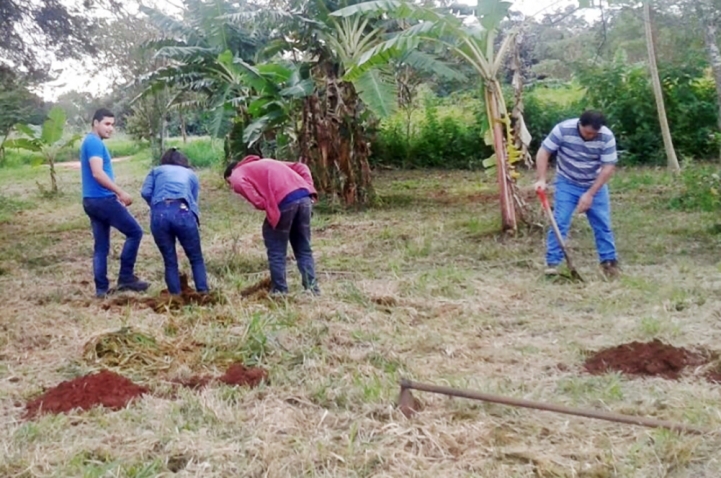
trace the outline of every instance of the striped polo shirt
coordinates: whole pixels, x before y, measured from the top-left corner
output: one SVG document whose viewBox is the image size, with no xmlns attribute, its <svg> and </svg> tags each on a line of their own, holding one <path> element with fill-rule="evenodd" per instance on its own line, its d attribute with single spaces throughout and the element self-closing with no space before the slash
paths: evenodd
<svg viewBox="0 0 721 478">
<path fill-rule="evenodd" d="M 579 131 L 579 118 L 564 121 L 555 126 L 552 131 L 542 143 L 542 147 L 551 153 L 557 153 L 557 173 L 566 179 L 580 186 L 589 186 L 593 184 L 599 173 L 602 165 L 615 164 L 617 160 L 616 142 L 613 133 L 604 125 L 595 139 L 588 141 L 584 140 Z"/>
</svg>

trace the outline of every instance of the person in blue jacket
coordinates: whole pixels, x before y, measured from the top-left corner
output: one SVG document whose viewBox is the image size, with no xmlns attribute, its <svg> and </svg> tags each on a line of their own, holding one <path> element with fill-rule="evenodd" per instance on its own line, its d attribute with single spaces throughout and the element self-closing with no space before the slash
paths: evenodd
<svg viewBox="0 0 721 478">
<path fill-rule="evenodd" d="M 176 248 L 176 239 L 179 241 L 190 262 L 196 289 L 200 293 L 208 293 L 207 274 L 202 252 L 199 228 L 199 211 L 198 204 L 200 187 L 198 177 L 191 168 L 188 158 L 175 148 L 171 148 L 161 157 L 161 165 L 152 169 L 146 178 L 141 190 L 141 195 L 151 207 L 151 231 L 155 242 L 162 255 L 165 266 L 165 279 L 169 294 L 176 295 L 181 294 L 181 287 Z"/>
</svg>

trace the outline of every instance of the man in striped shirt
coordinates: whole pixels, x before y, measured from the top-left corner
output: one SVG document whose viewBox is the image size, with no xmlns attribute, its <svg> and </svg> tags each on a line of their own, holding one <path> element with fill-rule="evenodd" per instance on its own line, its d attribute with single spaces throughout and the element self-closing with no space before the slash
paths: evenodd
<svg viewBox="0 0 721 478">
<path fill-rule="evenodd" d="M 578 118 L 566 120 L 556 125 L 543 142 L 537 154 L 536 161 L 537 176 L 536 189 L 546 189 L 546 176 L 549 160 L 552 154 L 556 154 L 557 161 L 554 202 L 554 215 L 564 240 L 568 233 L 574 211 L 578 213 L 585 213 L 593 230 L 599 259 L 604 273 L 611 278 L 619 274 L 614 236 L 611 227 L 610 201 L 607 183 L 613 174 L 617 160 L 616 142 L 613 134 L 605 125 L 605 117 L 598 111 L 586 111 Z M 548 232 L 546 260 L 548 267 L 546 271 L 547 276 L 558 274 L 557 268 L 563 258 L 563 253 L 553 231 Z"/>
</svg>

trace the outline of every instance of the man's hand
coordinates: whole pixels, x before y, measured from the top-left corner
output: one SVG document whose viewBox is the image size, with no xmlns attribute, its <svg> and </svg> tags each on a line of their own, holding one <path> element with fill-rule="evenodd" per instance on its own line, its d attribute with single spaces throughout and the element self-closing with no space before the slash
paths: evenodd
<svg viewBox="0 0 721 478">
<path fill-rule="evenodd" d="M 576 212 L 580 214 L 584 213 L 590 209 L 592 205 L 594 197 L 590 192 L 586 192 L 580 197 L 576 210 Z"/>
<path fill-rule="evenodd" d="M 126 192 L 121 190 L 117 195 L 119 201 L 126 206 L 126 207 L 131 205 L 133 201 L 131 196 L 127 193 Z"/>
<path fill-rule="evenodd" d="M 545 191 L 547 187 L 546 182 L 545 180 L 539 180 L 534 183 L 534 191 L 540 191 L 538 190 Z"/>
</svg>

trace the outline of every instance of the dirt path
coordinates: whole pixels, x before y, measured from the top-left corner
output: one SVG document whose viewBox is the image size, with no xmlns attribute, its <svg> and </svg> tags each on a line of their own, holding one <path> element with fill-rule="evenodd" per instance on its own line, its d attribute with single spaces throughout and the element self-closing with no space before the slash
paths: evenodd
<svg viewBox="0 0 721 478">
<path fill-rule="evenodd" d="M 56 163 L 56 167 L 66 167 L 74 169 L 80 169 L 81 164 L 80 161 L 74 161 L 72 162 L 62 162 Z M 133 157 L 131 156 L 122 157 L 114 158 L 110 161 L 113 163 L 126 161 L 131 159 Z"/>
</svg>

